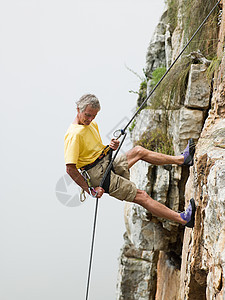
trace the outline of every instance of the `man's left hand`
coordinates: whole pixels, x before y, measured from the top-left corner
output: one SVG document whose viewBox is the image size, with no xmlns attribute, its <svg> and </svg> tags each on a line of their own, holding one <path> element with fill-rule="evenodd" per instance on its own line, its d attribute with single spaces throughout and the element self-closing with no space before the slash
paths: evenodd
<svg viewBox="0 0 225 300">
<path fill-rule="evenodd" d="M 115 139 L 112 139 L 109 145 L 109 147 L 113 150 L 117 150 L 118 146 L 119 148 L 120 141 Z"/>
</svg>

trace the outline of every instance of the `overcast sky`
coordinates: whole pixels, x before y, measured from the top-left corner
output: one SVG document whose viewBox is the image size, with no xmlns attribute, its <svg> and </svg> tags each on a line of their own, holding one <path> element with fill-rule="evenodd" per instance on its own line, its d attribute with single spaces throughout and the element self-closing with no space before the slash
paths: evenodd
<svg viewBox="0 0 225 300">
<path fill-rule="evenodd" d="M 63 151 L 63 141 L 65 132 L 75 116 L 75 101 L 86 92 L 95 93 L 101 101 L 102 109 L 97 118 L 104 143 L 108 143 L 113 128 L 119 128 L 131 115 L 136 103 L 136 95 L 129 93 L 129 90 L 138 90 L 140 80 L 127 69 L 126 65 L 142 76 L 142 70 L 145 66 L 145 56 L 150 39 L 164 8 L 164 0 L 111 0 L 6 0 L 0 4 L 0 30 L 1 46 L 0 50 L 1 112 L 1 185 L 0 236 L 1 240 L 0 255 L 1 262 L 0 275 L 1 288 L 0 293 L 0 300 L 83 300 L 85 293 L 95 200 L 90 198 L 80 206 L 70 207 L 70 202 L 62 203 L 55 189 L 60 189 L 64 196 L 77 194 L 76 186 L 67 183 L 66 192 L 62 184 L 66 178 Z M 90 294 L 89 300 L 115 300 L 116 281 L 119 253 L 123 243 L 123 234 L 125 230 L 123 218 L 123 203 L 115 199 L 105 196 L 100 200 Z"/>
</svg>

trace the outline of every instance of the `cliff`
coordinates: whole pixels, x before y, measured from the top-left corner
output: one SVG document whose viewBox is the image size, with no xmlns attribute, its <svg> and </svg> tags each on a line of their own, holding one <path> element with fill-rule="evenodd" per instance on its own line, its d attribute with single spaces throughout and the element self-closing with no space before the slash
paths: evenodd
<svg viewBox="0 0 225 300">
<path fill-rule="evenodd" d="M 196 145 L 194 164 L 191 168 L 172 165 L 154 166 L 144 162 L 138 162 L 131 170 L 131 180 L 135 182 L 138 188 L 144 190 L 156 200 L 177 211 L 183 211 L 192 196 L 195 200 L 197 205 L 195 228 L 191 229 L 153 216 L 141 207 L 127 202 L 125 208 L 125 216 L 126 232 L 124 236 L 125 241 L 119 260 L 119 268 L 117 292 L 117 300 L 145 300 L 153 299 L 164 300 L 189 299 L 198 300 L 225 299 L 225 10 L 225 0 L 223 0 L 214 12 L 182 56 L 150 99 L 147 106 L 140 112 L 132 126 L 131 131 L 133 143 L 145 146 L 152 150 L 161 151 L 168 154 L 180 154 L 185 147 L 189 138 L 194 138 Z M 156 75 L 166 69 L 176 57 L 200 23 L 217 1 L 201 0 L 186 1 L 182 0 L 168 0 L 166 8 L 151 40 L 147 51 L 146 62 L 146 79 L 147 93 L 152 89 L 157 79 Z M 138 100 L 139 106 L 143 99 L 143 90 Z"/>
</svg>

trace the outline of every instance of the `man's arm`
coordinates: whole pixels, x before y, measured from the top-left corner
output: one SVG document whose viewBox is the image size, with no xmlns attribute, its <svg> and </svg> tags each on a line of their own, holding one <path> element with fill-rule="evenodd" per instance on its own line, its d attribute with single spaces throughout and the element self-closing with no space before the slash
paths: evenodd
<svg viewBox="0 0 225 300">
<path fill-rule="evenodd" d="M 75 164 L 67 164 L 66 167 L 66 171 L 71 178 L 83 189 L 88 193 L 89 193 L 88 186 L 85 180 L 82 175 L 81 175 L 77 169 Z"/>
<path fill-rule="evenodd" d="M 88 185 L 83 177 L 79 172 L 77 169 L 75 164 L 66 164 L 66 171 L 71 178 L 83 189 L 89 194 L 89 192 Z M 95 189 L 97 193 L 97 197 L 100 198 L 103 194 L 105 192 L 103 188 L 99 187 L 96 187 Z"/>
</svg>

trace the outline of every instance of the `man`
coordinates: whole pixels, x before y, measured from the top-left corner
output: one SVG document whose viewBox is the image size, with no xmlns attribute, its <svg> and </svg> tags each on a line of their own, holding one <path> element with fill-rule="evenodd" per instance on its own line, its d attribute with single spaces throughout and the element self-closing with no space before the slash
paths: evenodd
<svg viewBox="0 0 225 300">
<path fill-rule="evenodd" d="M 173 164 L 182 165 L 192 165 L 195 148 L 193 141 L 191 139 L 183 154 L 178 156 L 172 156 L 151 151 L 139 146 L 134 147 L 125 154 L 115 159 L 113 165 L 113 169 L 110 174 L 110 181 L 107 186 L 100 187 L 99 185 L 110 160 L 108 153 L 108 149 L 116 150 L 119 145 L 119 140 L 112 139 L 108 148 L 103 144 L 99 132 L 97 124 L 94 120 L 97 114 L 100 110 L 100 103 L 96 96 L 91 94 L 86 94 L 77 101 L 77 114 L 74 121 L 69 127 L 65 136 L 65 146 L 64 151 L 66 166 L 66 171 L 77 184 L 88 193 L 100 199 L 105 191 L 110 195 L 118 199 L 136 203 L 142 206 L 154 215 L 158 217 L 165 218 L 179 223 L 189 227 L 194 227 L 195 206 L 194 199 L 191 199 L 188 207 L 186 211 L 182 213 L 178 213 L 172 210 L 151 198 L 146 192 L 136 188 L 135 184 L 129 180 L 129 170 L 137 161 L 142 160 L 155 165 Z M 91 189 L 87 182 L 78 170 L 86 170 L 89 176 L 92 187 Z"/>
</svg>

